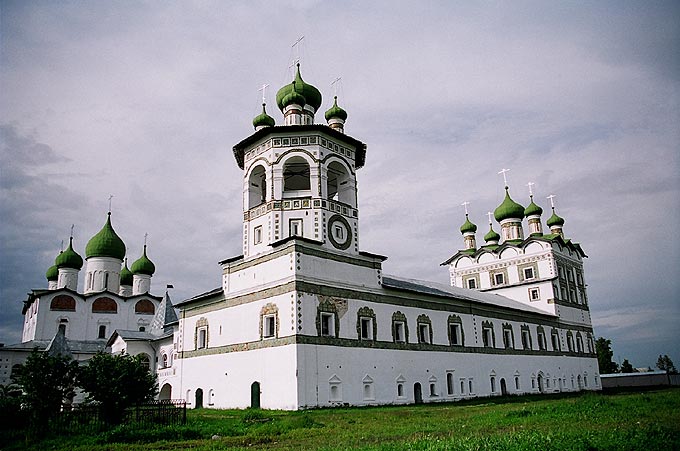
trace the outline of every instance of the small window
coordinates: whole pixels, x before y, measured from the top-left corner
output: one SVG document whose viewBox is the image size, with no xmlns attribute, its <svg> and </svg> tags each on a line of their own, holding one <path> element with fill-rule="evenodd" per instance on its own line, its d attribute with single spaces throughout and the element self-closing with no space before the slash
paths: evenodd
<svg viewBox="0 0 680 451">
<path fill-rule="evenodd" d="M 529 331 L 523 329 L 522 334 L 522 344 L 524 349 L 531 349 L 531 339 Z"/>
<path fill-rule="evenodd" d="M 267 315 L 263 317 L 263 337 L 268 338 L 275 337 L 276 325 L 276 319 L 275 315 Z"/>
<path fill-rule="evenodd" d="M 559 339 L 557 334 L 553 334 L 551 337 L 553 351 L 559 351 L 560 349 L 559 343 Z"/>
<path fill-rule="evenodd" d="M 454 395 L 454 380 L 453 373 L 448 372 L 450 373 L 447 373 L 447 394 L 450 396 Z"/>
<path fill-rule="evenodd" d="M 394 323 L 395 342 L 400 343 L 404 343 L 405 341 L 404 323 L 400 321 Z"/>
<path fill-rule="evenodd" d="M 520 389 L 520 384 L 519 377 L 516 376 L 514 379 L 515 385 L 515 389 L 518 390 Z"/>
<path fill-rule="evenodd" d="M 168 366 L 168 358 L 167 354 L 163 354 L 162 357 L 162 366 L 163 368 L 167 368 Z"/>
<path fill-rule="evenodd" d="M 260 244 L 262 241 L 262 226 L 258 226 L 254 228 L 254 244 Z"/>
<path fill-rule="evenodd" d="M 534 279 L 535 275 L 534 274 L 534 268 L 532 267 L 528 267 L 523 269 L 524 279 L 527 280 Z"/>
<path fill-rule="evenodd" d="M 434 383 L 430 383 L 429 388 L 430 386 L 430 395 L 431 397 L 435 397 L 437 396 L 436 389 L 436 384 Z"/>
<path fill-rule="evenodd" d="M 335 329 L 334 328 L 334 314 L 332 313 L 321 312 L 320 317 L 321 335 L 330 337 L 334 336 Z"/>
<path fill-rule="evenodd" d="M 207 346 L 207 330 L 204 326 L 198 330 L 198 342 L 197 346 L 199 349 L 206 348 Z"/>
<path fill-rule="evenodd" d="M 473 381 L 471 378 L 468 382 L 469 393 L 474 393 L 473 386 Z"/>
<path fill-rule="evenodd" d="M 496 392 L 496 381 L 495 377 L 491 376 L 490 379 L 491 388 L 491 392 L 494 393 Z"/>
<path fill-rule="evenodd" d="M 363 317 L 360 318 L 361 338 L 363 340 L 373 340 L 372 332 L 373 334 L 373 322 L 372 318 L 368 318 Z"/>
<path fill-rule="evenodd" d="M 485 322 L 482 327 L 482 339 L 484 347 L 495 347 L 495 342 L 494 338 L 493 325 L 489 322 Z"/>
<path fill-rule="evenodd" d="M 105 339 L 106 337 L 106 325 L 99 325 L 98 332 L 98 339 Z"/>
<path fill-rule="evenodd" d="M 460 393 L 462 396 L 465 392 L 465 381 L 466 380 L 462 379 L 460 381 Z"/>
<path fill-rule="evenodd" d="M 374 400 L 375 398 L 373 392 L 373 387 L 372 383 L 364 383 L 364 391 L 363 389 L 364 395 L 364 400 Z"/>
<path fill-rule="evenodd" d="M 402 383 L 398 383 L 397 386 L 397 396 L 401 398 L 404 397 L 404 387 Z"/>
<path fill-rule="evenodd" d="M 470 278 L 466 280 L 467 284 L 467 288 L 470 289 L 476 289 L 477 287 L 476 279 L 474 278 Z"/>
<path fill-rule="evenodd" d="M 341 388 L 339 383 L 335 383 L 330 385 L 330 401 L 332 401 L 337 402 L 342 401 Z"/>
<path fill-rule="evenodd" d="M 540 292 L 539 288 L 533 288 L 529 289 L 529 295 L 530 301 L 536 301 L 540 300 Z"/>
<path fill-rule="evenodd" d="M 303 220 L 301 219 L 291 219 L 290 222 L 290 236 L 303 236 Z"/>
<path fill-rule="evenodd" d="M 504 283 L 504 274 L 502 273 L 498 273 L 494 274 L 494 284 L 497 285 L 503 285 Z"/>
<path fill-rule="evenodd" d="M 109 274 L 108 272 L 104 274 L 104 284 L 103 288 L 106 289 L 108 289 L 109 283 Z"/>
<path fill-rule="evenodd" d="M 60 323 L 58 326 L 58 332 L 62 333 L 65 337 L 66 333 L 66 327 L 67 327 L 66 323 Z"/>
<path fill-rule="evenodd" d="M 512 330 L 506 329 L 504 329 L 503 333 L 504 347 L 509 349 L 514 347 L 512 334 Z"/>
<path fill-rule="evenodd" d="M 145 330 L 145 326 L 140 326 L 139 329 L 140 332 L 144 332 Z"/>
<path fill-rule="evenodd" d="M 429 324 L 425 324 L 421 323 L 418 326 L 418 332 L 419 342 L 422 343 L 430 343 L 430 328 Z"/>
<path fill-rule="evenodd" d="M 449 323 L 450 341 L 451 345 L 457 346 L 462 344 L 461 339 L 461 328 L 460 324 L 457 324 Z"/>
</svg>

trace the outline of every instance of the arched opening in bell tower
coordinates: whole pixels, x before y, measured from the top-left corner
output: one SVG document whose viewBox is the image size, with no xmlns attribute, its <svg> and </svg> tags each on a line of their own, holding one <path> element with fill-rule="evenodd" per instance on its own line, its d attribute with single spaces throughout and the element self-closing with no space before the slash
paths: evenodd
<svg viewBox="0 0 680 451">
<path fill-rule="evenodd" d="M 327 167 L 327 198 L 353 206 L 355 206 L 355 198 L 354 191 L 350 183 L 350 174 L 346 167 L 338 161 L 332 161 Z"/>
<path fill-rule="evenodd" d="M 308 162 L 302 157 L 298 156 L 294 156 L 285 161 L 283 172 L 284 184 L 283 190 L 286 197 L 292 197 L 309 195 L 310 187 L 310 167 Z"/>
<path fill-rule="evenodd" d="M 248 209 L 258 206 L 266 201 L 266 175 L 265 168 L 258 164 L 252 171 L 249 178 L 248 185 L 249 200 L 248 205 Z"/>
</svg>

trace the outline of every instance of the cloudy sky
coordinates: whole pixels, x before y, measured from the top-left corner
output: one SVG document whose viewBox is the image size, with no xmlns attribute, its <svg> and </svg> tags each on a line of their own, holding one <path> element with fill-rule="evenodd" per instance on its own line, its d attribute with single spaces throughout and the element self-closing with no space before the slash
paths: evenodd
<svg viewBox="0 0 680 451">
<path fill-rule="evenodd" d="M 151 287 L 160 295 L 168 282 L 174 284 L 173 298 L 177 300 L 220 286 L 219 260 L 241 254 L 241 174 L 232 156 L 232 146 L 253 132 L 251 119 L 260 112 L 260 85 L 268 83 L 269 112 L 281 124 L 282 116 L 272 99 L 276 89 L 291 81 L 290 62 L 299 55 L 304 79 L 323 91 L 323 112 L 332 102 L 334 78 L 340 105 L 349 112 L 346 132 L 368 144 L 366 167 L 359 172 L 360 248 L 388 256 L 385 273 L 448 283 L 447 269 L 438 265 L 462 247 L 463 201 L 470 201 L 471 220 L 487 231 L 486 214 L 502 201 L 503 182 L 497 171 L 507 167 L 511 194 L 519 203 L 528 204 L 527 182 L 534 181 L 537 202 L 548 211 L 547 195 L 554 193 L 567 236 L 581 243 L 588 256 L 584 267 L 596 335 L 612 339 L 616 360 L 630 359 L 634 366 L 654 365 L 658 354 L 668 354 L 680 365 L 680 244 L 676 234 L 680 220 L 680 5 L 676 2 L 467 2 L 359 1 L 334 2 L 296 1 L 100 2 L 2 1 L 0 10 L 0 343 L 20 340 L 21 304 L 30 288 L 46 288 L 45 273 L 75 224 L 74 245 L 82 256 L 88 239 L 102 227 L 112 193 L 112 221 L 134 261 L 139 255 L 147 232 L 150 257 L 158 268 Z M 304 34 L 302 45 L 291 47 Z"/>
</svg>

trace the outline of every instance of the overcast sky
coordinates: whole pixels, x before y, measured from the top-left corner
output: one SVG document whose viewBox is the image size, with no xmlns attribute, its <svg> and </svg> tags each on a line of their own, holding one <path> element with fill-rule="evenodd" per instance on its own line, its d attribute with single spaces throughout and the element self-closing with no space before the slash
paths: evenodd
<svg viewBox="0 0 680 451">
<path fill-rule="evenodd" d="M 566 236 L 580 243 L 587 254 L 585 273 L 595 334 L 612 339 L 616 360 L 629 359 L 634 366 L 654 366 L 658 354 L 668 354 L 680 365 L 680 245 L 676 235 L 680 219 L 680 2 L 527 2 L 301 1 L 98 2 L 2 1 L 0 11 L 0 343 L 20 341 L 22 302 L 29 290 L 48 286 L 44 275 L 75 223 L 74 246 L 83 257 L 86 243 L 103 225 L 112 193 L 112 224 L 127 246 L 131 262 L 138 258 L 148 232 L 148 255 L 157 267 L 151 290 L 161 295 L 167 282 L 174 284 L 173 299 L 179 300 L 220 286 L 219 260 L 241 254 L 241 173 L 232 156 L 232 146 L 253 132 L 251 119 L 260 112 L 261 84 L 268 83 L 268 111 L 280 125 L 283 119 L 273 100 L 275 91 L 292 80 L 289 65 L 299 52 L 304 80 L 320 89 L 324 97 L 317 123 L 332 103 L 335 78 L 340 105 L 349 113 L 345 131 L 368 145 L 366 165 L 358 174 L 361 250 L 387 255 L 385 273 L 448 283 L 448 270 L 438 265 L 464 246 L 459 230 L 465 216 L 460 203 L 470 201 L 470 218 L 479 226 L 478 243 L 488 229 L 486 213 L 503 201 L 503 182 L 497 171 L 507 167 L 511 196 L 525 206 L 528 202 L 527 181 L 535 182 L 536 202 L 549 211 L 548 195 L 554 193 Z M 305 38 L 295 50 L 291 46 L 303 34 Z"/>
</svg>

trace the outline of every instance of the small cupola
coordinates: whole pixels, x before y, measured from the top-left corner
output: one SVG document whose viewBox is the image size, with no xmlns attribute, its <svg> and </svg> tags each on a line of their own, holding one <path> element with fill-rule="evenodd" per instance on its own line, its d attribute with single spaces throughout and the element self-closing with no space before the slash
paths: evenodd
<svg viewBox="0 0 680 451">
<path fill-rule="evenodd" d="M 75 252 L 72 245 L 73 241 L 73 236 L 70 236 L 69 245 L 67 249 L 59 254 L 55 260 L 55 265 L 58 269 L 57 288 L 66 288 L 75 291 L 77 290 L 78 278 L 78 273 L 83 265 L 83 259 L 79 254 Z"/>
<path fill-rule="evenodd" d="M 547 224 L 550 229 L 551 233 L 560 235 L 560 236 L 564 237 L 563 231 L 564 219 L 559 216 L 555 213 L 555 208 L 553 205 L 552 209 L 552 213 L 551 217 L 547 220 Z"/>
<path fill-rule="evenodd" d="M 57 288 L 58 279 L 59 271 L 58 273 L 58 268 L 55 263 L 54 265 L 50 266 L 47 271 L 46 274 L 46 278 L 48 282 L 48 288 L 49 290 L 53 290 Z"/>
<path fill-rule="evenodd" d="M 150 291 L 150 286 L 151 278 L 155 271 L 155 266 L 151 260 L 147 256 L 147 245 L 145 244 L 143 248 L 143 252 L 140 258 L 135 261 L 130 268 L 130 269 L 133 274 L 132 295 L 137 295 L 147 293 Z"/>
<path fill-rule="evenodd" d="M 475 235 L 477 228 L 477 226 L 469 220 L 469 215 L 466 213 L 465 217 L 466 219 L 464 223 L 460 228 L 460 230 L 464 238 L 465 248 L 466 250 L 471 249 L 476 249 L 476 240 Z"/>
<path fill-rule="evenodd" d="M 347 112 L 337 105 L 337 96 L 335 96 L 333 106 L 325 112 L 325 117 L 329 126 L 334 129 L 343 133 L 344 133 L 344 124 L 347 118 Z"/>
<path fill-rule="evenodd" d="M 256 131 L 266 127 L 272 127 L 275 125 L 275 121 L 273 117 L 269 116 L 266 112 L 266 105 L 264 102 L 262 105 L 262 113 L 257 116 L 253 119 L 253 125 Z"/>
<path fill-rule="evenodd" d="M 523 238 L 522 220 L 524 216 L 524 207 L 518 203 L 512 200 L 509 194 L 509 188 L 506 184 L 505 189 L 505 196 L 504 200 L 494 211 L 494 216 L 501 226 L 501 234 L 503 241 L 512 240 L 522 240 Z"/>
<path fill-rule="evenodd" d="M 489 225 L 490 227 L 489 232 L 485 233 L 484 239 L 486 243 L 486 245 L 498 245 L 500 239 L 500 235 L 493 229 L 493 225 L 490 221 Z"/>
<path fill-rule="evenodd" d="M 529 230 L 530 235 L 542 235 L 542 231 L 541 216 L 543 212 L 542 208 L 535 203 L 532 195 L 530 195 L 530 203 L 524 211 L 524 215 L 528 222 Z"/>
<path fill-rule="evenodd" d="M 127 262 L 127 257 L 124 262 L 123 267 L 120 272 L 120 280 L 119 295 L 124 296 L 129 296 L 132 294 L 133 278 L 133 274 L 128 267 Z"/>
</svg>

